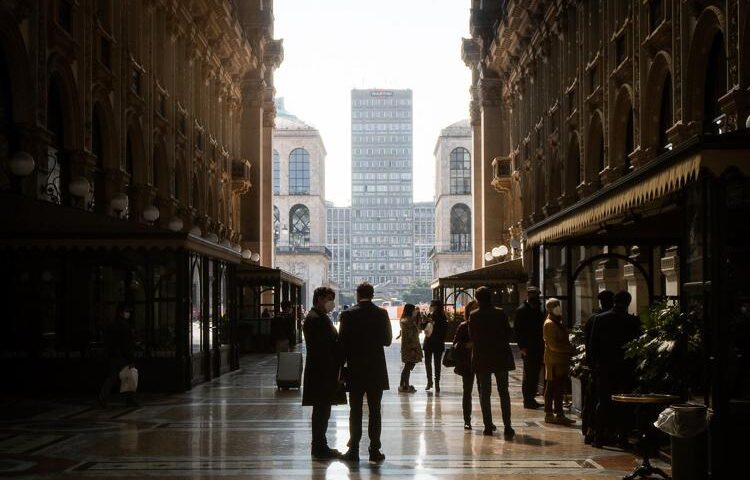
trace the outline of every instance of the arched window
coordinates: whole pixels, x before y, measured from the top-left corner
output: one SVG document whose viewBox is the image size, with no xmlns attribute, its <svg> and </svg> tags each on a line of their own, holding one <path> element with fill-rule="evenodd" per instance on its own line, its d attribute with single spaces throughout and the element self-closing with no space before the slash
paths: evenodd
<svg viewBox="0 0 750 480">
<path fill-rule="evenodd" d="M 290 244 L 294 246 L 305 246 L 309 244 L 310 238 L 310 213 L 308 208 L 303 205 L 296 205 L 291 208 L 290 213 L 289 226 Z"/>
<path fill-rule="evenodd" d="M 289 160 L 289 195 L 300 194 L 305 195 L 310 193 L 310 169 L 309 154 L 304 148 L 297 148 L 290 153 Z"/>
<path fill-rule="evenodd" d="M 671 148 L 668 138 L 667 131 L 673 124 L 672 115 L 672 84 L 671 75 L 667 74 L 664 81 L 661 98 L 659 120 L 659 131 L 658 146 L 660 153 Z"/>
<path fill-rule="evenodd" d="M 727 91 L 727 62 L 724 47 L 723 35 L 719 32 L 715 35 L 709 55 L 705 79 L 703 132 L 721 133 L 721 120 L 722 112 L 720 107 L 719 100 Z"/>
<path fill-rule="evenodd" d="M 280 194 L 280 156 L 278 151 L 274 149 L 273 152 L 272 177 L 273 187 L 273 194 L 277 195 Z"/>
<path fill-rule="evenodd" d="M 450 154 L 450 194 L 471 194 L 471 159 L 468 149 L 461 147 L 457 147 Z"/>
<path fill-rule="evenodd" d="M 471 250 L 471 214 L 469 208 L 463 204 L 457 204 L 451 208 L 450 221 L 450 249 L 454 252 L 465 252 Z"/>
<path fill-rule="evenodd" d="M 278 242 L 280 235 L 280 212 L 277 206 L 273 205 L 273 228 L 274 242 Z"/>
</svg>

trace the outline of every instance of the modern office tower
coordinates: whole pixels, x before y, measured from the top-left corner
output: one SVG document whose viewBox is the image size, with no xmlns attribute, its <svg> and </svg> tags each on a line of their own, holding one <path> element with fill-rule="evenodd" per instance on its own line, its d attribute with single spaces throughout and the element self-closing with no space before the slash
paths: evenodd
<svg viewBox="0 0 750 480">
<path fill-rule="evenodd" d="M 381 296 L 397 296 L 401 290 L 413 281 L 414 266 L 413 257 L 414 235 L 412 201 L 412 90 L 353 89 L 351 93 L 352 189 L 351 235 L 352 243 L 352 280 L 355 284 L 367 280 L 375 286 Z"/>
<path fill-rule="evenodd" d="M 435 180 L 435 249 L 432 256 L 434 278 L 444 277 L 472 269 L 472 220 L 471 169 L 472 161 L 471 154 L 472 142 L 471 129 L 468 120 L 461 120 L 442 129 L 434 150 L 436 171 Z"/>
<path fill-rule="evenodd" d="M 414 279 L 430 283 L 433 278 L 433 265 L 430 258 L 432 251 L 435 246 L 435 202 L 416 202 L 413 209 L 414 221 Z"/>
<path fill-rule="evenodd" d="M 330 202 L 326 202 L 327 234 L 326 245 L 331 254 L 329 265 L 329 279 L 340 291 L 351 292 L 353 287 L 351 272 L 351 207 L 336 207 Z"/>
<path fill-rule="evenodd" d="M 327 284 L 330 253 L 326 247 L 325 165 L 326 150 L 318 130 L 302 121 L 284 109 L 283 99 L 276 99 L 277 114 L 276 125 L 273 132 L 273 228 L 275 244 L 274 266 L 290 272 L 305 281 L 305 307 L 309 308 L 314 289 Z"/>
</svg>

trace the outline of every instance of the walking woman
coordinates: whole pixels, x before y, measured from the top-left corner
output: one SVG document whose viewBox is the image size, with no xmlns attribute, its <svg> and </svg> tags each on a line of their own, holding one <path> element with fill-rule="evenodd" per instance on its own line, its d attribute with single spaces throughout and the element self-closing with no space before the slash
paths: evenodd
<svg viewBox="0 0 750 480">
<path fill-rule="evenodd" d="M 447 332 L 447 319 L 443 307 L 443 302 L 440 300 L 432 300 L 430 305 L 431 315 L 430 321 L 425 327 L 425 337 L 423 345 L 423 349 L 425 354 L 425 364 L 428 382 L 425 390 L 430 390 L 433 386 L 433 375 L 432 362 L 434 358 L 434 370 L 435 374 L 434 381 L 435 391 L 439 393 L 440 389 L 441 361 L 445 346 L 444 345 Z"/>
<path fill-rule="evenodd" d="M 546 384 L 544 396 L 545 422 L 564 425 L 569 425 L 576 422 L 564 416 L 563 401 L 573 348 L 570 342 L 567 329 L 563 323 L 561 301 L 555 298 L 549 298 L 546 303 L 547 317 L 543 325 L 545 378 Z"/>
<path fill-rule="evenodd" d="M 464 312 L 465 319 L 458 327 L 453 341 L 454 355 L 456 365 L 454 369 L 455 373 L 461 376 L 463 389 L 462 405 L 464 424 L 464 430 L 471 430 L 472 394 L 475 376 L 474 372 L 471 366 L 472 345 L 469 333 L 469 313 L 478 308 L 477 302 L 473 300 L 466 305 Z"/>
<path fill-rule="evenodd" d="M 419 310 L 412 304 L 406 303 L 400 320 L 401 354 L 401 358 L 404 365 L 401 375 L 400 385 L 398 391 L 405 393 L 412 393 L 416 392 L 415 387 L 409 384 L 410 374 L 416 364 L 422 361 L 423 356 L 422 349 L 419 342 L 419 323 L 420 319 Z"/>
</svg>

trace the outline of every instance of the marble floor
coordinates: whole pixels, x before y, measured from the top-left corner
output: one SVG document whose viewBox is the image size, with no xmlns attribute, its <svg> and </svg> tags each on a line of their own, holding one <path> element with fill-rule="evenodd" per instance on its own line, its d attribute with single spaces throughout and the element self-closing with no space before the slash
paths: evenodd
<svg viewBox="0 0 750 480">
<path fill-rule="evenodd" d="M 179 395 L 141 396 L 142 407 L 136 409 L 117 404 L 114 397 L 108 409 L 97 408 L 92 398 L 38 399 L 0 397 L 0 475 L 18 478 L 122 478 L 196 479 L 220 477 L 226 479 L 263 478 L 374 478 L 379 477 L 425 479 L 441 478 L 588 479 L 618 479 L 632 470 L 636 457 L 618 449 L 595 449 L 583 444 L 579 426 L 567 427 L 544 424 L 542 412 L 522 409 L 520 393 L 520 369 L 511 373 L 513 426 L 517 433 L 515 439 L 506 442 L 501 435 L 483 437 L 478 400 L 475 393 L 473 431 L 463 431 L 460 379 L 449 369 L 444 369 L 440 394 L 423 391 L 426 383 L 423 363 L 414 368 L 412 382 L 419 390 L 413 394 L 400 394 L 393 388 L 383 396 L 383 451 L 387 457 L 383 465 L 370 465 L 366 460 L 366 425 L 362 448 L 363 462 L 356 468 L 340 462 L 324 463 L 311 460 L 309 453 L 311 410 L 300 406 L 301 392 L 275 390 L 275 355 L 252 355 L 243 358 L 241 369 Z M 333 408 L 329 431 L 329 444 L 345 451 L 348 438 L 348 406 Z M 397 387 L 401 368 L 398 343 L 386 350 L 391 384 Z M 499 401 L 493 391 L 493 413 L 500 426 Z"/>
</svg>

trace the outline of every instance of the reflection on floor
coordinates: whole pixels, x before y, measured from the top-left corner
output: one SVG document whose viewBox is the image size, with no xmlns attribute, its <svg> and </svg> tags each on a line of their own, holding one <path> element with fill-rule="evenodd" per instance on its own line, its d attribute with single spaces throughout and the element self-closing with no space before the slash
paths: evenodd
<svg viewBox="0 0 750 480">
<path fill-rule="evenodd" d="M 423 391 L 426 383 L 423 363 L 414 368 L 412 382 L 419 390 L 414 394 L 399 394 L 393 389 L 385 393 L 383 401 L 383 450 L 388 459 L 379 467 L 363 461 L 357 468 L 340 462 L 322 463 L 310 460 L 310 408 L 301 408 L 299 391 L 277 391 L 274 384 L 275 355 L 256 355 L 243 358 L 242 369 L 180 395 L 152 397 L 141 395 L 142 409 L 115 405 L 103 410 L 95 406 L 93 399 L 37 400 L 2 397 L 0 407 L 0 473 L 18 478 L 190 478 L 361 478 L 390 477 L 424 479 L 476 477 L 526 479 L 618 479 L 631 470 L 636 460 L 631 454 L 615 449 L 598 450 L 583 444 L 580 428 L 544 424 L 542 411 L 523 410 L 520 395 L 520 371 L 511 372 L 514 441 L 482 436 L 478 399 L 475 392 L 473 431 L 463 431 L 460 380 L 450 369 L 444 369 L 440 395 Z M 348 406 L 334 407 L 329 430 L 329 443 L 343 451 L 348 439 Z M 398 385 L 400 367 L 399 344 L 387 349 L 391 385 Z M 500 419 L 499 402 L 494 391 L 493 408 L 497 423 Z M 366 426 L 361 453 L 366 460 Z"/>
</svg>

